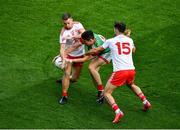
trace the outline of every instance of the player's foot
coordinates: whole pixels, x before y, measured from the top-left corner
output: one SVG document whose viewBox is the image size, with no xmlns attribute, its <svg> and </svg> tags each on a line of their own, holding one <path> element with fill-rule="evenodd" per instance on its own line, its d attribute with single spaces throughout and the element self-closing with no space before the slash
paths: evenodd
<svg viewBox="0 0 180 130">
<path fill-rule="evenodd" d="M 144 108 L 143 109 L 144 111 L 148 111 L 151 107 L 151 105 L 149 101 L 147 100 L 145 100 L 143 104 L 144 104 Z"/>
<path fill-rule="evenodd" d="M 97 97 L 99 98 L 99 97 L 103 96 L 103 91 L 98 91 Z"/>
<path fill-rule="evenodd" d="M 76 80 L 74 80 L 70 79 L 70 83 L 74 83 L 78 81 Z"/>
<path fill-rule="evenodd" d="M 120 120 L 124 115 L 124 114 L 121 110 L 120 113 L 116 114 L 114 120 L 113 119 L 112 123 L 118 123 Z"/>
<path fill-rule="evenodd" d="M 62 83 L 62 79 L 58 79 L 57 81 L 56 79 L 56 83 Z"/>
<path fill-rule="evenodd" d="M 99 97 L 96 101 L 100 104 L 103 104 L 104 102 L 104 96 Z"/>
<path fill-rule="evenodd" d="M 56 83 L 62 83 L 62 78 L 57 80 L 56 79 Z M 70 83 L 74 83 L 78 81 L 75 80 L 70 80 Z"/>
<path fill-rule="evenodd" d="M 68 98 L 64 96 L 59 100 L 59 104 L 63 105 L 68 102 L 67 101 Z"/>
<path fill-rule="evenodd" d="M 104 102 L 104 100 L 103 91 L 98 91 L 97 100 L 96 100 L 99 104 L 103 104 Z"/>
</svg>

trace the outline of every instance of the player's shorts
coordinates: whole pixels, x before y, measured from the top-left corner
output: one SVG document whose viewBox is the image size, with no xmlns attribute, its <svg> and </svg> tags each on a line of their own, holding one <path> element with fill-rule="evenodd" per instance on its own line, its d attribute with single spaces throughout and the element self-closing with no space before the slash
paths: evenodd
<svg viewBox="0 0 180 130">
<path fill-rule="evenodd" d="M 111 53 L 109 52 L 107 53 L 105 53 L 98 56 L 98 58 L 99 58 L 105 61 L 107 65 L 108 64 L 109 64 L 112 58 L 111 57 Z"/>
<path fill-rule="evenodd" d="M 125 84 L 128 84 L 129 85 L 134 81 L 135 77 L 135 70 L 123 70 L 119 71 L 113 72 L 109 80 L 112 85 L 117 86 L 121 86 Z"/>
<path fill-rule="evenodd" d="M 83 58 L 84 56 L 85 55 L 79 56 L 72 56 L 68 55 L 67 58 L 68 59 L 74 59 Z M 83 66 L 83 62 L 79 62 L 77 63 L 73 63 L 73 66 L 76 67 L 78 66 L 81 67 Z"/>
</svg>

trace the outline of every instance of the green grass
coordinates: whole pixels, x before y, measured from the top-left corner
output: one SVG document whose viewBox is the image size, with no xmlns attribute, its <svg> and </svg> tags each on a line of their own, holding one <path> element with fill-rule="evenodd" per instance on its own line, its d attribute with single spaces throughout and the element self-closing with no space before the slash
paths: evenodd
<svg viewBox="0 0 180 130">
<path fill-rule="evenodd" d="M 180 58 L 179 54 L 180 50 L 180 40 L 179 35 L 180 31 L 180 0 L 119 0 L 115 1 L 105 0 L 68 0 L 29 0 L 25 1 L 19 0 L 0 0 L 0 81 L 0 128 L 180 128 L 180 100 L 180 66 L 179 68 Z M 125 86 L 116 90 L 113 95 L 122 110 L 126 114 L 119 124 L 113 125 L 111 121 L 114 115 L 110 107 L 106 104 L 102 105 L 98 105 L 95 101 L 96 90 L 92 84 L 87 67 L 89 63 L 85 63 L 82 74 L 78 82 L 70 86 L 69 93 L 70 97 L 67 105 L 62 106 L 58 104 L 58 100 L 61 94 L 61 86 L 56 84 L 55 80 L 61 77 L 62 73 L 51 62 L 52 58 L 59 52 L 59 32 L 62 26 L 60 19 L 61 14 L 66 11 L 70 12 L 73 16 L 75 20 L 80 21 L 86 29 L 90 29 L 109 38 L 113 36 L 113 24 L 115 20 L 121 20 L 126 22 L 128 27 L 132 29 L 132 38 L 134 39 L 137 49 L 134 59 L 137 73 L 136 76 L 136 82 L 144 92 L 152 104 L 152 109 L 146 113 L 141 111 L 142 105 L 138 98 Z M 101 70 L 102 79 L 105 84 L 112 71 L 112 65 L 103 66 Z"/>
</svg>

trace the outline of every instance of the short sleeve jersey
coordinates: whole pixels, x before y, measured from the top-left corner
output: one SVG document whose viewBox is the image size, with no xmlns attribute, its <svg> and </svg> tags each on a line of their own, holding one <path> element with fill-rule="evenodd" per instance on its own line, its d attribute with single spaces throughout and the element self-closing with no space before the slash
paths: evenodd
<svg viewBox="0 0 180 130">
<path fill-rule="evenodd" d="M 94 38 L 95 36 L 96 41 L 93 45 L 88 47 L 88 51 L 89 50 L 93 48 L 96 48 L 102 45 L 104 44 L 102 43 L 104 43 L 106 39 L 101 35 L 97 34 L 94 33 Z M 101 51 L 100 55 L 106 53 L 111 51 L 109 50 L 111 49 L 107 48 L 102 52 Z"/>
<path fill-rule="evenodd" d="M 106 41 L 102 46 L 104 49 L 109 48 L 111 52 L 112 59 L 113 65 L 113 70 L 114 72 L 122 70 L 130 70 L 135 69 L 134 64 L 133 66 L 132 51 L 133 47 L 134 49 L 134 44 L 132 39 L 124 35 L 119 35 L 115 37 L 107 40 Z"/>
<path fill-rule="evenodd" d="M 60 36 L 59 40 L 60 44 L 65 44 L 65 49 L 66 49 L 73 45 L 74 43 L 75 45 L 75 40 L 72 38 L 70 37 L 72 37 L 79 34 L 79 30 L 81 29 L 85 29 L 84 28 L 82 24 L 78 22 L 74 22 L 73 25 L 73 27 L 72 28 L 68 30 L 64 28 L 61 30 Z M 82 56 L 85 52 L 84 45 L 82 45 L 74 51 L 68 54 L 71 56 Z"/>
</svg>

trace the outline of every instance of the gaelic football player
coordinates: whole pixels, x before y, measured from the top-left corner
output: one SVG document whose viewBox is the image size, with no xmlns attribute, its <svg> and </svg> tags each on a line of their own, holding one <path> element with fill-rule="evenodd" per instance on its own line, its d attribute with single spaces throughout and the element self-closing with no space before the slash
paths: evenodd
<svg viewBox="0 0 180 130">
<path fill-rule="evenodd" d="M 111 52 L 111 54 L 113 65 L 113 72 L 110 78 L 107 83 L 104 91 L 104 95 L 107 101 L 111 106 L 113 109 L 115 113 L 115 119 L 114 117 L 113 123 L 117 123 L 124 115 L 116 103 L 115 100 L 112 95 L 113 91 L 117 88 L 125 84 L 127 84 L 132 90 L 141 100 L 143 104 L 143 108 L 146 112 L 149 108 L 150 110 L 151 105 L 149 101 L 148 101 L 143 93 L 139 87 L 134 83 L 135 75 L 135 68 L 133 64 L 132 56 L 132 52 L 136 51 L 135 50 L 134 44 L 132 39 L 124 35 L 124 32 L 126 28 L 126 26 L 124 23 L 116 22 L 114 26 L 115 35 L 117 35 L 115 37 L 107 40 L 106 41 L 103 45 L 97 48 L 92 49 L 86 54 L 89 55 L 96 54 L 103 51 L 107 48 L 109 48 Z"/>
<path fill-rule="evenodd" d="M 92 60 L 91 61 L 88 68 L 92 78 L 94 84 L 98 91 L 97 98 L 97 102 L 99 103 L 103 103 L 104 98 L 103 100 L 102 96 L 104 88 L 103 84 L 102 83 L 101 77 L 99 73 L 100 67 L 103 65 L 110 63 L 111 60 L 110 51 L 108 48 L 106 49 L 100 53 L 96 55 L 90 56 L 89 54 L 87 57 L 87 55 L 82 58 L 76 59 L 66 60 L 74 63 L 83 62 L 84 62 L 88 60 Z M 105 41 L 105 38 L 101 35 L 96 34 L 89 30 L 88 30 L 83 33 L 82 32 L 81 39 L 81 44 L 85 44 L 88 48 L 88 50 L 101 46 Z"/>
<path fill-rule="evenodd" d="M 83 26 L 80 22 L 75 22 L 69 13 L 64 13 L 62 16 L 62 21 L 64 25 L 64 26 L 61 31 L 60 36 L 60 54 L 63 60 L 63 62 L 65 66 L 64 71 L 64 73 L 62 81 L 62 96 L 60 100 L 59 101 L 60 104 L 64 104 L 67 102 L 68 96 L 68 90 L 70 83 L 70 78 L 71 74 L 72 76 L 71 80 L 75 81 L 78 79 L 81 72 L 83 63 L 82 62 L 78 63 L 72 63 L 74 64 L 68 63 L 65 64 L 65 58 L 71 59 L 75 59 L 82 58 L 85 52 L 83 44 L 77 48 L 78 49 L 72 51 L 69 53 L 65 53 L 65 49 L 66 50 L 78 42 L 81 36 L 81 35 L 85 30 Z"/>
</svg>

